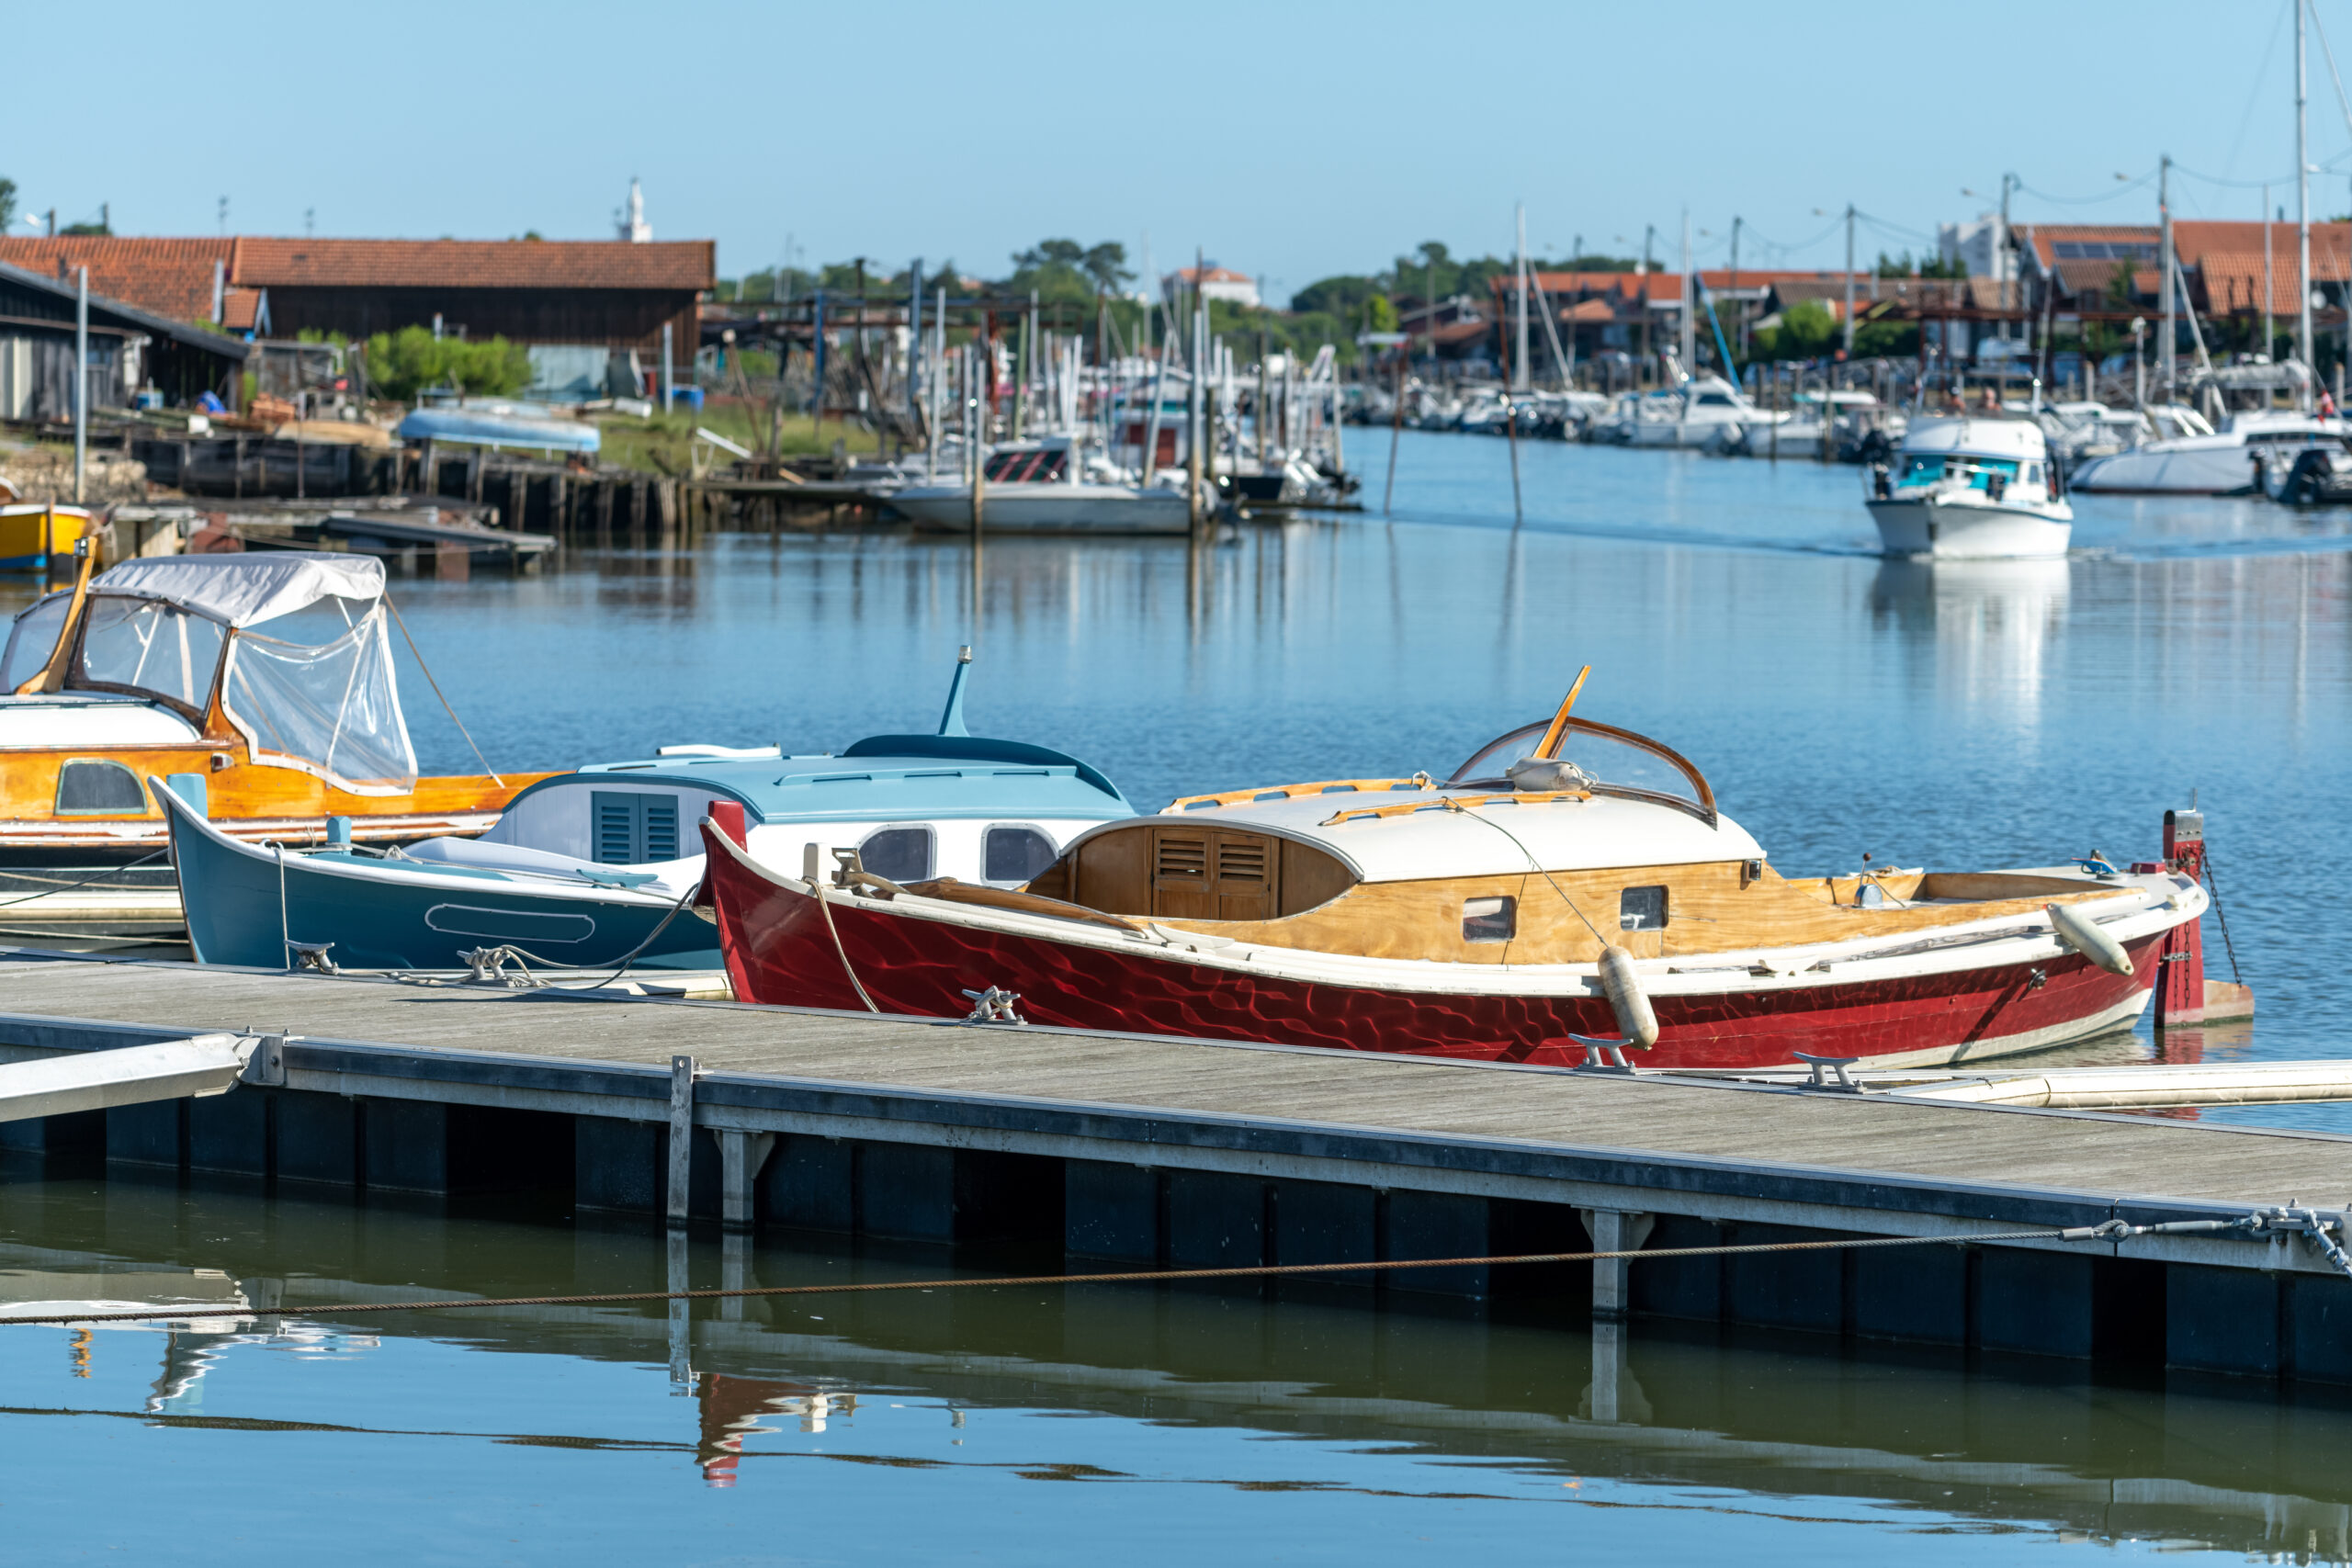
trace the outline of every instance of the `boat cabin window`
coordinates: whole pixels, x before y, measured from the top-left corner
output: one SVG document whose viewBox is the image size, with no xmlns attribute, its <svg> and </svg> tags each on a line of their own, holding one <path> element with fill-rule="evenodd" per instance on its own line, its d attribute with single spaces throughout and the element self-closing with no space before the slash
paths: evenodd
<svg viewBox="0 0 2352 1568">
<path fill-rule="evenodd" d="M 1704 406 L 1725 407 L 1732 406 L 1733 400 L 1728 395 L 1718 392 L 1702 392 L 1695 399 L 1696 406 Z"/>
<path fill-rule="evenodd" d="M 867 836 L 859 845 L 860 865 L 871 874 L 899 884 L 925 881 L 934 876 L 935 840 L 933 829 L 926 826 L 901 826 L 882 829 Z"/>
<path fill-rule="evenodd" d="M 1620 929 L 1627 931 L 1655 931 L 1664 929 L 1668 922 L 1668 888 L 1664 886 L 1646 886 L 1623 889 L 1621 895 Z"/>
<path fill-rule="evenodd" d="M 667 794 L 595 791 L 591 795 L 592 848 L 594 861 L 600 864 L 640 864 L 680 859 L 678 796 Z"/>
<path fill-rule="evenodd" d="M 1516 901 L 1514 897 L 1504 896 L 1473 898 L 1464 901 L 1463 938 L 1465 942 L 1507 942 L 1514 939 L 1516 927 Z"/>
<path fill-rule="evenodd" d="M 1658 743 L 1628 731 L 1572 718 L 1556 754 L 1578 767 L 1605 792 L 1657 799 L 1678 806 L 1712 822 L 1714 811 L 1713 793 L 1696 768 Z M 1508 768 L 1532 754 L 1550 725 L 1540 720 L 1492 741 L 1455 771 L 1448 785 L 1509 788 Z"/>
<path fill-rule="evenodd" d="M 1058 854 L 1051 839 L 1036 828 L 1019 825 L 1000 825 L 988 828 L 983 834 L 982 874 L 984 881 L 1012 885 L 1024 884 L 1051 866 Z"/>
<path fill-rule="evenodd" d="M 133 690 L 161 697 L 199 715 L 209 703 L 226 634 L 220 623 L 158 601 L 119 598 L 102 594 L 91 597 L 85 617 L 76 684 Z"/>
<path fill-rule="evenodd" d="M 9 694 L 41 673 L 54 652 L 58 637 L 64 629 L 72 595 L 61 592 L 49 596 L 16 618 L 4 655 L 0 653 L 0 694 Z"/>
<path fill-rule="evenodd" d="M 987 461 L 986 477 L 989 483 L 1056 481 L 1064 478 L 1067 470 L 1068 448 L 1020 450 L 994 455 Z"/>
<path fill-rule="evenodd" d="M 103 759 L 74 759 L 66 761 L 61 768 L 55 799 L 55 811 L 61 815 L 144 815 L 149 806 L 138 779 L 126 765 Z"/>
</svg>

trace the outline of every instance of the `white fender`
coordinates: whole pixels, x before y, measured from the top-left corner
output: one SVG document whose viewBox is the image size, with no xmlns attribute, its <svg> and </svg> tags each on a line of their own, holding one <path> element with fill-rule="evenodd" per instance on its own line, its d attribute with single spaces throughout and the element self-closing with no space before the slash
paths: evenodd
<svg viewBox="0 0 2352 1568">
<path fill-rule="evenodd" d="M 1656 1046 L 1660 1029 L 1650 1003 L 1634 971 L 1631 956 L 1622 947 L 1605 946 L 1599 959 L 1599 975 L 1617 1021 L 1622 1037 L 1629 1045 L 1645 1050 Z"/>
<path fill-rule="evenodd" d="M 2064 944 L 2074 949 L 2101 969 L 2126 977 L 2133 974 L 2132 961 L 2120 943 L 2094 921 L 2069 906 L 2052 904 L 2044 906 L 2056 934 Z"/>
</svg>

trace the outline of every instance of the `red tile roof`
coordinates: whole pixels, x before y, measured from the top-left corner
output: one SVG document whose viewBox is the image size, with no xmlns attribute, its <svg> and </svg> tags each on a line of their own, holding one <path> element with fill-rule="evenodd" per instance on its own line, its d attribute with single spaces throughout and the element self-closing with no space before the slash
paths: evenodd
<svg viewBox="0 0 2352 1568">
<path fill-rule="evenodd" d="M 249 237 L 238 240 L 230 280 L 243 286 L 270 287 L 702 290 L 715 283 L 715 241 L 633 243 L 616 241 L 327 240 Z"/>
<path fill-rule="evenodd" d="M 2193 272 L 2202 284 L 2206 309 L 2218 313 L 2263 310 L 2264 223 L 2176 220 L 2175 242 L 2184 269 Z M 2296 225 L 2269 223 L 2272 310 L 2278 314 L 2293 314 L 2301 289 Z M 2315 222 L 2311 227 L 2313 278 L 2322 282 L 2352 280 L 2352 223 Z"/>
<path fill-rule="evenodd" d="M 0 238 L 0 261 L 49 276 L 87 265 L 92 291 L 175 319 L 202 321 L 211 318 L 216 262 L 223 265 L 232 289 L 310 287 L 700 290 L 712 287 L 715 274 L 715 241 L 633 243 L 616 242 L 301 240 L 250 237 L 210 239 L 43 236 Z"/>
<path fill-rule="evenodd" d="M 85 265 L 89 268 L 91 291 L 186 321 L 210 319 L 216 263 L 229 260 L 233 241 L 226 240 L 62 236 L 59 237 L 0 237 L 0 262 L 52 276 Z"/>
</svg>

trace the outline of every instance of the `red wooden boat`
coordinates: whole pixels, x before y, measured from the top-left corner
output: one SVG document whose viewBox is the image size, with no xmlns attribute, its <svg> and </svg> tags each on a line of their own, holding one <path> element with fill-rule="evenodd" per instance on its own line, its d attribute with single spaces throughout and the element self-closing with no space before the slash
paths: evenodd
<svg viewBox="0 0 2352 1568">
<path fill-rule="evenodd" d="M 717 810 L 706 824 L 707 886 L 739 999 L 938 1017 L 964 1016 L 979 992 L 1012 992 L 1028 1021 L 1083 1028 L 1557 1065 L 1587 1062 L 1594 1040 L 1646 1047 L 1645 1067 L 1746 1067 L 1786 1064 L 1793 1053 L 1920 1066 L 2045 1048 L 2127 1025 L 2147 1006 L 2160 945 L 2207 907 L 2199 880 L 2165 863 L 2121 872 L 2093 859 L 2053 868 L 1954 874 L 1896 870 L 1784 879 L 1748 834 L 1721 814 L 1699 770 L 1658 741 L 1571 716 L 1566 704 L 1553 721 L 1513 731 L 1481 750 L 1450 779 L 1335 780 L 1179 800 L 1159 815 L 1102 824 L 1075 840 L 1052 867 L 1017 892 L 939 881 L 898 886 L 845 864 L 828 886 L 810 856 L 797 877 L 750 856 L 741 823 Z"/>
</svg>

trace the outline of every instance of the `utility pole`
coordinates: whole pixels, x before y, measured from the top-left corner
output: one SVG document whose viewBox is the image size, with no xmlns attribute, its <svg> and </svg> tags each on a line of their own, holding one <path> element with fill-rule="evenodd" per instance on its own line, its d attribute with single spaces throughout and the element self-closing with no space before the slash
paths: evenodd
<svg viewBox="0 0 2352 1568">
<path fill-rule="evenodd" d="M 2310 225 L 2309 162 L 2307 138 L 2307 95 L 2306 18 L 2303 0 L 2295 0 L 2296 140 L 2299 244 L 2297 355 L 2305 367 L 2305 379 L 2299 396 L 2299 409 L 2308 413 L 2312 408 L 2312 383 L 2317 374 L 2313 355 Z"/>
<path fill-rule="evenodd" d="M 1842 344 L 1846 356 L 1850 359 L 1853 352 L 1855 337 L 1854 311 L 1855 306 L 1855 233 L 1856 209 L 1850 202 L 1845 212 L 1846 233 L 1845 287 L 1844 291 Z"/>
<path fill-rule="evenodd" d="M 2168 153 L 2160 157 L 2159 211 L 2160 220 L 2158 378 L 2164 400 L 2170 402 L 2176 395 L 2176 294 L 2174 283 L 2174 252 L 2172 220 L 2168 198 L 2168 179 L 2170 161 Z"/>
<path fill-rule="evenodd" d="M 1695 296 L 1691 270 L 1690 229 L 1687 208 L 1682 214 L 1681 257 L 1681 296 L 1679 355 L 1682 373 L 1687 377 L 1693 376 L 1695 369 Z"/>
<path fill-rule="evenodd" d="M 2002 180 L 1999 216 L 1993 257 L 1995 277 L 2004 312 L 2018 307 L 2012 304 L 2007 286 L 2012 277 L 2010 259 L 2009 227 L 2010 196 L 2017 178 L 2013 174 L 2004 173 Z M 2006 341 L 2010 335 L 2010 323 L 2005 315 L 2000 325 L 2000 336 Z"/>
<path fill-rule="evenodd" d="M 1739 299 L 1739 244 L 1743 220 L 1736 214 L 1732 224 L 1730 244 L 1730 270 L 1728 294 L 1736 310 L 1739 341 L 1739 351 L 1744 355 L 1748 348 L 1747 314 L 1744 301 Z"/>
<path fill-rule="evenodd" d="M 1525 235 L 1524 206 L 1521 202 L 1517 208 L 1516 323 L 1511 381 L 1512 391 L 1519 392 L 1530 391 L 1532 385 L 1528 366 L 1530 347 L 1528 305 L 1529 278 Z"/>
<path fill-rule="evenodd" d="M 74 440 L 74 500 L 77 505 L 84 502 L 88 410 L 88 270 L 85 265 L 78 269 L 74 347 L 75 373 L 73 389 Z M 45 539 L 42 547 L 47 550 L 51 542 Z"/>
</svg>

